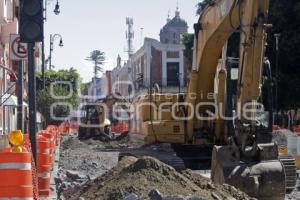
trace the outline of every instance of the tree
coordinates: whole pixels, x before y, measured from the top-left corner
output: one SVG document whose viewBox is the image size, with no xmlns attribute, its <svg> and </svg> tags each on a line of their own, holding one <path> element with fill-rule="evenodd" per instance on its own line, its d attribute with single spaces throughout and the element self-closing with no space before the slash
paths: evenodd
<svg viewBox="0 0 300 200">
<path fill-rule="evenodd" d="M 212 5 L 214 2 L 214 0 L 204 0 L 200 2 L 197 4 L 197 9 L 196 13 L 197 15 L 201 15 L 202 12 L 207 5 Z"/>
<path fill-rule="evenodd" d="M 270 0 L 269 18 L 268 22 L 274 26 L 268 30 L 267 47 L 266 56 L 270 59 L 272 67 L 274 80 L 273 82 L 278 84 L 279 108 L 283 110 L 295 109 L 300 108 L 300 103 L 299 99 L 300 93 L 300 28 L 300 4 L 299 0 Z M 230 38 L 228 45 L 229 56 L 238 57 L 238 49 L 236 48 L 239 42 L 239 37 L 235 34 L 237 37 L 234 36 Z M 279 73 L 278 77 L 274 72 L 276 71 L 276 55 L 275 40 L 274 33 L 280 33 L 279 52 Z M 197 14 L 200 14 L 206 6 L 214 3 L 214 0 L 203 0 L 197 4 Z"/>
<path fill-rule="evenodd" d="M 41 73 L 37 73 L 37 109 L 43 116 L 45 118 L 46 124 L 58 124 L 60 120 L 56 120 L 54 117 L 67 118 L 70 114 L 71 110 L 69 108 L 66 104 L 70 105 L 73 109 L 77 109 L 79 104 L 80 96 L 79 98 L 80 91 L 81 81 L 80 77 L 78 73 L 75 69 L 72 68 L 68 70 L 62 70 L 56 71 L 50 70 L 45 72 L 45 87 L 43 90 L 42 77 Z M 52 109 L 53 117 L 51 114 L 51 108 Z"/>
<path fill-rule="evenodd" d="M 191 71 L 192 67 L 193 59 L 193 52 L 194 38 L 194 34 L 184 33 L 182 36 L 182 42 L 185 46 L 184 55 L 186 59 L 187 63 L 187 67 L 188 71 Z"/>
<path fill-rule="evenodd" d="M 300 23 L 300 2 L 297 0 L 288 0 L 284 1 L 280 0 L 271 0 L 270 3 L 269 19 L 269 23 L 274 26 L 268 30 L 268 38 L 267 43 L 268 43 L 266 55 L 270 59 L 272 66 L 273 71 L 274 82 L 278 84 L 279 108 L 283 110 L 296 109 L 300 107 L 300 103 L 299 99 L 300 93 L 300 29 L 299 25 Z M 279 76 L 274 75 L 274 73 L 276 70 L 276 49 L 274 33 L 280 33 L 279 50 Z"/>
<path fill-rule="evenodd" d="M 94 66 L 94 77 L 97 78 L 99 73 L 99 72 L 103 72 L 103 70 L 102 66 L 104 63 L 105 59 L 104 52 L 102 52 L 99 50 L 95 50 L 91 52 L 89 57 L 86 58 L 86 60 L 93 62 Z"/>
</svg>

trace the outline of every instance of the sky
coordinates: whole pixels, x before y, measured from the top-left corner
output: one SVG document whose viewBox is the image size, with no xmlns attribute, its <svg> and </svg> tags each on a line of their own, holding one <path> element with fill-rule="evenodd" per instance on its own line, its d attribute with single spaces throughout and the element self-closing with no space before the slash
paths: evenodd
<svg viewBox="0 0 300 200">
<path fill-rule="evenodd" d="M 105 70 L 112 70 L 116 64 L 118 53 L 122 58 L 122 60 L 126 60 L 128 56 L 125 52 L 126 46 L 126 39 L 125 35 L 126 29 L 126 17 L 132 17 L 134 22 L 133 28 L 135 32 L 134 45 L 134 49 L 138 50 L 141 46 L 144 37 L 159 39 L 159 33 L 161 28 L 166 24 L 166 20 L 169 12 L 172 19 L 175 15 L 176 7 L 178 3 L 181 18 L 187 21 L 189 28 L 189 32 L 193 33 L 193 24 L 197 22 L 196 9 L 196 4 L 201 0 L 59 0 L 61 13 L 56 16 L 53 12 L 55 6 L 56 0 L 48 0 L 47 13 L 47 20 L 45 23 L 45 56 L 48 57 L 49 53 L 50 34 L 60 34 L 63 39 L 64 47 L 58 47 L 59 39 L 55 40 L 54 45 L 54 50 L 52 56 L 52 65 L 54 65 L 56 70 L 61 69 L 67 69 L 71 67 L 77 69 L 84 82 L 90 81 L 93 76 L 93 68 L 91 63 L 85 60 L 93 50 L 100 50 L 105 53 L 106 61 L 105 65 L 103 66 Z"/>
</svg>

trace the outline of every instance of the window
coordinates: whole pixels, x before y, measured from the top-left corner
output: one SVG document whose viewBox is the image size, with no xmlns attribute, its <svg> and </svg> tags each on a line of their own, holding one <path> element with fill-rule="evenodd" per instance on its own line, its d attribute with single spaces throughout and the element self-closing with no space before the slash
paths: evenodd
<svg viewBox="0 0 300 200">
<path fill-rule="evenodd" d="M 14 19 L 13 13 L 14 15 L 13 10 L 14 12 L 13 4 L 13 0 L 4 0 L 3 13 L 3 17 L 6 23 L 10 23 L 13 22 L 13 17 Z"/>
<path fill-rule="evenodd" d="M 179 56 L 180 56 L 178 51 L 168 51 L 167 54 L 167 58 L 179 58 Z"/>
</svg>

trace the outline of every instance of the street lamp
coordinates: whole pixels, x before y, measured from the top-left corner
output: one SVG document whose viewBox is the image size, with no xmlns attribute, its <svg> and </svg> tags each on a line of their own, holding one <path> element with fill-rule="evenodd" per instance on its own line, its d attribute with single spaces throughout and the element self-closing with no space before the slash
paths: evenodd
<svg viewBox="0 0 300 200">
<path fill-rule="evenodd" d="M 44 40 L 43 38 L 42 45 L 42 68 L 43 84 L 45 88 L 45 49 Z M 44 4 L 43 8 L 44 14 L 44 21 L 47 21 L 47 9 L 48 1 L 50 0 L 43 0 Z M 54 12 L 56 15 L 60 14 L 60 8 L 58 0 L 57 1 L 55 7 Z"/>
<path fill-rule="evenodd" d="M 275 41 L 276 58 L 276 76 L 275 74 L 276 79 L 275 86 L 275 101 L 276 117 L 276 123 L 278 126 L 279 120 L 279 111 L 278 94 L 278 90 L 279 74 L 279 47 L 280 33 L 276 33 L 275 35 L 274 33 Z"/>
<path fill-rule="evenodd" d="M 54 42 L 56 38 L 59 38 L 60 39 L 59 43 L 59 47 L 63 47 L 63 43 L 62 36 L 59 34 L 53 34 L 55 35 L 50 34 L 50 46 L 49 61 L 49 70 L 51 70 L 52 64 L 52 53 L 54 49 Z"/>
<path fill-rule="evenodd" d="M 44 9 L 43 9 L 45 14 L 44 15 L 44 20 L 47 21 L 47 8 L 48 2 L 49 0 L 44 0 Z M 60 13 L 60 6 L 58 0 L 57 1 L 55 7 L 56 8 L 52 11 L 57 15 L 61 14 Z M 53 0 L 50 0 L 51 1 Z"/>
<path fill-rule="evenodd" d="M 54 13 L 57 15 L 61 14 L 60 13 L 60 8 L 58 0 L 57 1 L 57 2 L 55 6 Z"/>
</svg>

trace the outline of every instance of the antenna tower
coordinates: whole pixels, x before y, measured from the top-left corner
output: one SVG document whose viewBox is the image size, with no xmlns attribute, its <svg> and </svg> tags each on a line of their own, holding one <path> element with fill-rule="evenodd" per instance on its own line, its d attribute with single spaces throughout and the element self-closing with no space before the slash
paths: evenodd
<svg viewBox="0 0 300 200">
<path fill-rule="evenodd" d="M 134 52 L 133 45 L 134 34 L 133 25 L 133 18 L 127 17 L 126 20 L 127 29 L 126 33 L 127 47 L 128 58 L 130 58 Z"/>
</svg>

